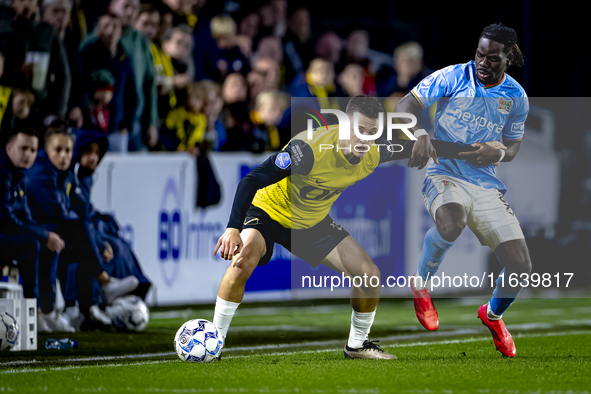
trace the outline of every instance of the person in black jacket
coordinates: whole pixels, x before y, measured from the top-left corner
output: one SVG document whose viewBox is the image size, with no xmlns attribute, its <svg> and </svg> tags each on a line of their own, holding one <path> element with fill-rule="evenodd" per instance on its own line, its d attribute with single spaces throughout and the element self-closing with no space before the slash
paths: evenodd
<svg viewBox="0 0 591 394">
<path fill-rule="evenodd" d="M 92 230 L 85 221 L 81 219 L 75 211 L 70 208 L 70 194 L 74 189 L 73 173 L 69 170 L 73 152 L 73 138 L 66 126 L 62 125 L 58 127 L 50 127 L 45 135 L 45 151 L 40 151 L 36 162 L 28 175 L 30 184 L 28 195 L 33 219 L 49 230 L 56 232 L 66 240 L 66 247 L 59 256 L 54 253 L 41 252 L 39 263 L 39 289 L 42 312 L 46 315 L 54 312 L 54 301 L 52 289 L 59 264 L 79 263 L 76 278 L 79 291 L 78 298 L 80 311 L 89 322 L 96 321 L 110 325 L 110 319 L 93 303 L 91 279 L 96 279 L 101 286 L 104 300 L 108 304 L 116 298 L 134 290 L 138 284 L 138 280 L 132 276 L 121 280 L 111 278 L 104 270 L 101 264 L 102 256 L 92 237 Z"/>
<path fill-rule="evenodd" d="M 91 201 L 91 190 L 93 183 L 93 175 L 108 149 L 108 142 L 106 137 L 99 132 L 80 130 L 77 134 L 74 151 L 73 162 L 74 179 L 76 187 L 71 199 L 71 208 L 76 211 L 79 217 L 89 222 L 94 230 L 95 241 L 105 258 L 103 265 L 106 272 L 111 276 L 117 278 L 124 278 L 131 275 L 138 279 L 139 285 L 132 293 L 144 299 L 151 286 L 151 282 L 144 274 L 131 246 L 124 238 L 119 235 L 119 226 L 115 218 L 111 215 L 96 211 Z"/>
<path fill-rule="evenodd" d="M 17 260 L 25 298 L 37 298 L 36 284 L 37 280 L 37 268 L 41 249 L 45 248 L 50 251 L 59 253 L 65 246 L 64 242 L 59 235 L 40 226 L 33 222 L 27 202 L 26 183 L 24 177 L 24 171 L 32 166 L 35 161 L 38 145 L 38 137 L 32 129 L 23 127 L 11 131 L 8 136 L 8 142 L 5 150 L 0 151 L 0 259 L 0 265 L 9 261 Z M 38 314 L 38 330 L 43 331 L 50 331 L 42 317 Z"/>
</svg>

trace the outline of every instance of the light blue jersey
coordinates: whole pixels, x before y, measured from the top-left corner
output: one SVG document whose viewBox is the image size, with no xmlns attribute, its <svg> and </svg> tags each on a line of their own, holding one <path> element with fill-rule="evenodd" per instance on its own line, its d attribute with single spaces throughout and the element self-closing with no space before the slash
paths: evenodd
<svg viewBox="0 0 591 394">
<path fill-rule="evenodd" d="M 504 74 L 498 84 L 484 85 L 477 79 L 475 61 L 462 64 L 453 65 L 437 71 L 422 80 L 411 92 L 424 109 L 437 102 L 434 133 L 435 139 L 470 144 L 477 142 L 483 143 L 491 141 L 520 141 L 524 134 L 524 123 L 528 115 L 529 107 L 527 96 L 523 88 L 510 75 Z M 495 165 L 477 166 L 460 159 L 448 159 L 440 157 L 438 166 L 432 161 L 427 167 L 427 177 L 431 175 L 445 175 L 455 177 L 485 188 L 497 188 L 504 194 L 506 190 L 504 184 L 496 177 Z"/>
</svg>

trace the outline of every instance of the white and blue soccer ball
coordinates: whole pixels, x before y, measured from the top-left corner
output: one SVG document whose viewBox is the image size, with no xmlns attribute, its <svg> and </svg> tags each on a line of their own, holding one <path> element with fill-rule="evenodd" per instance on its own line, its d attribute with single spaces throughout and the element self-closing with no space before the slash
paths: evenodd
<svg viewBox="0 0 591 394">
<path fill-rule="evenodd" d="M 174 343 L 175 351 L 181 360 L 189 362 L 203 362 L 207 363 L 215 361 L 220 355 L 223 344 L 223 339 L 221 334 L 214 324 L 207 320 L 201 319 L 195 319 L 186 322 L 180 327 L 175 336 Z"/>
<path fill-rule="evenodd" d="M 19 335 L 19 324 L 13 316 L 6 312 L 0 312 L 0 351 L 10 350 L 14 347 L 18 339 Z"/>
<path fill-rule="evenodd" d="M 141 297 L 134 295 L 128 295 L 114 300 L 113 303 L 105 308 L 105 312 L 111 319 L 114 326 L 120 329 L 132 331 L 143 331 L 149 323 L 149 309 Z"/>
</svg>

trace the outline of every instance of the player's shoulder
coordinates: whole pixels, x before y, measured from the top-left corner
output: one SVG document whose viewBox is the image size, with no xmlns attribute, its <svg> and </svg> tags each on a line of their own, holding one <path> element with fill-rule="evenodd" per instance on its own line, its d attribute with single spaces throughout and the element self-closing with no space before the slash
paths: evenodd
<svg viewBox="0 0 591 394">
<path fill-rule="evenodd" d="M 506 79 L 504 84 L 503 85 L 503 89 L 510 93 L 511 98 L 512 97 L 520 97 L 527 98 L 527 95 L 523 87 L 512 77 L 509 74 L 505 73 Z"/>
<path fill-rule="evenodd" d="M 310 139 L 308 130 L 303 131 L 297 134 L 290 142 L 291 143 L 306 144 L 313 148 L 318 146 L 321 144 L 328 144 L 332 143 L 335 139 L 339 132 L 339 125 L 330 125 L 326 127 L 324 126 L 312 130 L 312 135 Z"/>
<path fill-rule="evenodd" d="M 457 87 L 471 80 L 470 76 L 474 73 L 474 67 L 473 62 L 450 65 L 435 71 L 431 74 L 422 80 L 418 87 L 427 87 L 436 81 L 441 81 L 438 83 L 443 83 L 453 90 Z"/>
<path fill-rule="evenodd" d="M 475 71 L 474 61 L 469 61 L 471 62 L 450 65 L 434 72 L 432 75 L 438 74 L 443 76 L 449 81 L 457 79 L 470 79 L 470 75 Z"/>
</svg>

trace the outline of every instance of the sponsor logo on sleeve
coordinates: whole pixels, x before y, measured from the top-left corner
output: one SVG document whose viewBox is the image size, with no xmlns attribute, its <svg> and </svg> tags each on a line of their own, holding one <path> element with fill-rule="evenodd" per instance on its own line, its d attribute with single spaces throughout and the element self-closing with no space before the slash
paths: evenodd
<svg viewBox="0 0 591 394">
<path fill-rule="evenodd" d="M 292 160 L 294 165 L 298 167 L 301 162 L 303 157 L 303 153 L 299 145 L 295 145 L 292 147 L 292 151 L 291 160 Z"/>
<path fill-rule="evenodd" d="M 519 122 L 521 123 L 513 123 L 511 129 L 512 132 L 523 132 L 524 130 L 524 122 Z"/>
<path fill-rule="evenodd" d="M 275 165 L 280 168 L 284 170 L 285 170 L 290 167 L 291 161 L 290 154 L 286 152 L 282 152 L 277 155 L 275 162 Z"/>
</svg>

